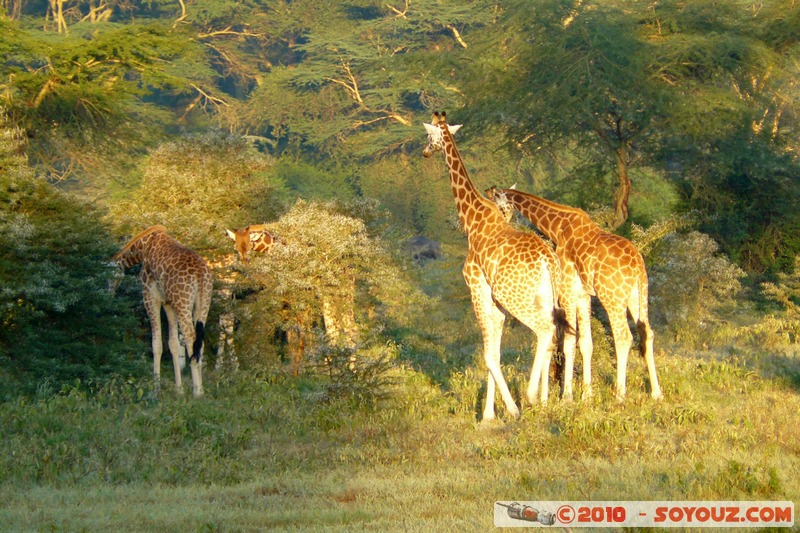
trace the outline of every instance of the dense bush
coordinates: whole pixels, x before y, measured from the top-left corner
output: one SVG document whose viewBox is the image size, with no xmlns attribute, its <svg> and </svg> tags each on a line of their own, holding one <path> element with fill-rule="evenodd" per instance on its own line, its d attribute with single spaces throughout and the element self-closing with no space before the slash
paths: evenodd
<svg viewBox="0 0 800 533">
<path fill-rule="evenodd" d="M 150 154 L 140 188 L 128 200 L 118 203 L 114 209 L 115 217 L 133 233 L 155 224 L 164 224 L 173 236 L 186 245 L 200 249 L 228 248 L 229 242 L 225 232 L 225 227 L 239 227 L 273 218 L 279 209 L 274 196 L 274 188 L 267 176 L 272 163 L 271 158 L 260 153 L 241 137 L 219 133 L 189 135 L 160 146 Z"/>
<path fill-rule="evenodd" d="M 673 333 L 688 332 L 714 321 L 714 311 L 731 300 L 741 288 L 740 280 L 746 275 L 740 268 L 732 264 L 719 250 L 718 244 L 707 235 L 694 231 L 688 233 L 669 235 L 660 242 L 649 255 L 648 267 L 650 286 L 650 315 L 655 324 L 666 325 Z"/>
<path fill-rule="evenodd" d="M 79 380 L 84 383 L 117 374 L 136 374 L 143 369 L 145 347 L 138 337 L 137 322 L 130 310 L 135 304 L 124 294 L 116 297 L 107 290 L 114 271 L 106 262 L 116 250 L 116 245 L 100 221 L 102 213 L 91 205 L 64 194 L 35 176 L 18 150 L 22 138 L 14 130 L 4 130 L 0 148 L 0 251 L 0 390 L 6 398 L 16 393 L 32 393 L 38 390 L 57 390 L 64 384 Z"/>
<path fill-rule="evenodd" d="M 412 285 L 392 257 L 387 247 L 380 238 L 370 235 L 364 221 L 375 208 L 371 203 L 314 203 L 299 201 L 269 228 L 280 240 L 268 253 L 252 256 L 250 268 L 245 271 L 248 281 L 259 291 L 237 310 L 242 326 L 237 342 L 242 348 L 243 363 L 264 363 L 263 358 L 273 351 L 264 344 L 280 332 L 299 332 L 307 349 L 327 334 L 325 341 L 335 343 L 343 338 L 351 343 L 380 337 L 386 323 L 403 323 L 413 319 L 414 310 L 410 303 L 425 301 L 423 294 Z"/>
</svg>

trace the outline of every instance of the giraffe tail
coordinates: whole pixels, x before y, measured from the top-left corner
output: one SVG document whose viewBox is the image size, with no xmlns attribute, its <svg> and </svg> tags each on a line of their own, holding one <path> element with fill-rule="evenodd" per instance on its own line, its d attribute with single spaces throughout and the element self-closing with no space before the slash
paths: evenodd
<svg viewBox="0 0 800 533">
<path fill-rule="evenodd" d="M 648 335 L 651 335 L 647 322 L 648 318 L 648 295 L 649 295 L 647 274 L 643 266 L 639 279 L 639 285 L 638 289 L 639 295 L 639 312 L 636 321 L 636 325 L 639 336 L 639 347 L 640 356 L 646 358 Z"/>
<path fill-rule="evenodd" d="M 567 319 L 566 311 L 562 308 L 558 307 L 554 307 L 553 312 L 553 322 L 556 328 L 557 353 L 563 353 L 564 339 L 567 334 L 575 334 L 574 330 Z"/>
<path fill-rule="evenodd" d="M 193 352 L 189 362 L 193 359 L 199 363 L 202 352 L 203 345 L 204 341 L 205 329 L 204 323 L 201 321 L 197 321 L 195 327 L 195 339 L 193 345 Z"/>
</svg>

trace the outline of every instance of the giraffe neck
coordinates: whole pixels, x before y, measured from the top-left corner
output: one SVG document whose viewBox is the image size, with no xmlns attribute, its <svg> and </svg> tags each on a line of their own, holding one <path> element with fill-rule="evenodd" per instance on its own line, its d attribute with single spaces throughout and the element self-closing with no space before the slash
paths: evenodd
<svg viewBox="0 0 800 533">
<path fill-rule="evenodd" d="M 127 269 L 144 262 L 148 253 L 151 243 L 161 229 L 161 227 L 157 226 L 144 231 L 137 235 L 116 254 L 113 258 L 121 268 Z"/>
<path fill-rule="evenodd" d="M 469 237 L 477 233 L 488 224 L 497 224 L 501 222 L 502 215 L 494 203 L 485 198 L 474 185 L 468 175 L 466 168 L 446 124 L 442 129 L 444 137 L 443 151 L 449 171 L 451 185 L 461 223 Z"/>
<path fill-rule="evenodd" d="M 509 202 L 524 216 L 528 219 L 543 233 L 550 239 L 558 244 L 563 242 L 569 233 L 568 229 L 574 229 L 591 222 L 586 213 L 579 209 L 559 204 L 531 194 L 505 188 L 504 192 Z"/>
</svg>

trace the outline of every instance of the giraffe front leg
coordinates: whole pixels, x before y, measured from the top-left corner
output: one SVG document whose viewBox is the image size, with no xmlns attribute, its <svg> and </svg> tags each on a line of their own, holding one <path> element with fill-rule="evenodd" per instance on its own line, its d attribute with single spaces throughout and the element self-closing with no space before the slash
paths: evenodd
<svg viewBox="0 0 800 533">
<path fill-rule="evenodd" d="M 505 381 L 500 364 L 502 332 L 505 315 L 493 300 L 491 290 L 483 274 L 477 266 L 467 263 L 464 267 L 463 273 L 471 292 L 473 306 L 483 338 L 483 344 L 484 360 L 488 370 L 487 393 L 483 414 L 483 420 L 490 420 L 495 418 L 494 402 L 495 392 L 499 391 L 508 412 L 514 418 L 519 418 L 519 409 L 516 405 Z"/>
</svg>

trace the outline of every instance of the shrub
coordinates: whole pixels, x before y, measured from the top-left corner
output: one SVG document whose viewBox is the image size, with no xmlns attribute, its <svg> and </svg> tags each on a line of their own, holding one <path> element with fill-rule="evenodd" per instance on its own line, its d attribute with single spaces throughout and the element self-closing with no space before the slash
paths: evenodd
<svg viewBox="0 0 800 533">
<path fill-rule="evenodd" d="M 671 235 L 661 241 L 649 256 L 648 270 L 650 285 L 650 318 L 657 324 L 665 325 L 675 333 L 696 331 L 714 321 L 715 313 L 723 304 L 731 302 L 734 296 L 741 288 L 740 281 L 746 274 L 719 252 L 719 245 L 707 235 L 694 231 L 688 233 Z"/>
<path fill-rule="evenodd" d="M 126 295 L 113 296 L 108 289 L 114 270 L 107 263 L 117 246 L 100 220 L 103 213 L 91 205 L 63 193 L 34 175 L 23 156 L 18 155 L 21 138 L 12 131 L 3 130 L 0 158 L 0 230 L 0 388 L 5 399 L 17 393 L 34 394 L 38 391 L 58 391 L 63 385 L 75 382 L 85 383 L 117 374 L 138 374 L 144 370 L 144 344 L 138 340 L 137 322 L 130 309 L 137 304 Z"/>
</svg>

